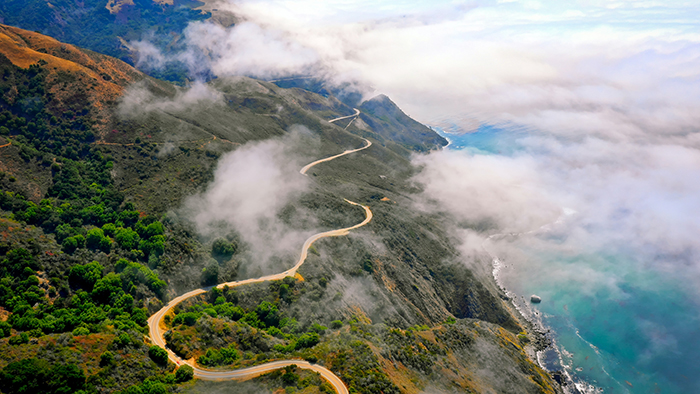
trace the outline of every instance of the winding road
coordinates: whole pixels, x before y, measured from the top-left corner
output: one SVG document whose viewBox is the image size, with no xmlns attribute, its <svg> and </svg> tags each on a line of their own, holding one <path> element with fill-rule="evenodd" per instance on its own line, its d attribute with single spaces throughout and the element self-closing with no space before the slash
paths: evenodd
<svg viewBox="0 0 700 394">
<path fill-rule="evenodd" d="M 306 172 L 312 167 L 323 162 L 326 162 L 348 154 L 357 152 L 369 148 L 372 144 L 370 140 L 364 139 L 367 144 L 360 148 L 352 150 L 347 150 L 342 153 L 326 158 L 315 161 L 303 167 L 300 171 L 301 174 L 306 175 Z"/>
<path fill-rule="evenodd" d="M 335 118 L 327 121 L 330 123 L 333 123 L 337 121 L 350 118 L 359 116 L 360 114 L 360 110 L 356 108 L 352 108 L 357 112 L 355 114 L 341 117 Z"/>
<path fill-rule="evenodd" d="M 215 286 L 193 290 L 177 297 L 169 302 L 162 308 L 148 319 L 149 333 L 152 343 L 167 350 L 170 360 L 178 365 L 187 364 L 193 367 L 195 378 L 214 381 L 225 380 L 247 380 L 261 375 L 265 373 L 291 365 L 295 365 L 300 368 L 317 372 L 334 387 L 338 394 L 349 394 L 348 389 L 340 378 L 324 367 L 301 360 L 281 360 L 246 368 L 228 371 L 217 371 L 199 368 L 194 361 L 186 361 L 167 348 L 164 337 L 165 333 L 168 329 L 162 321 L 171 309 L 186 299 L 205 293 Z M 241 286 L 247 284 L 269 281 L 280 280 L 288 276 L 294 276 L 299 268 L 306 260 L 310 246 L 319 239 L 327 237 L 334 237 L 347 235 L 350 231 L 368 224 L 372 219 L 373 215 L 369 207 L 344 199 L 347 203 L 364 208 L 366 218 L 360 223 L 350 227 L 323 232 L 311 236 L 304 242 L 299 259 L 293 267 L 281 273 L 255 278 L 218 284 L 217 288 Z M 299 172 L 304 175 L 312 166 L 352 153 L 369 148 L 373 144 L 365 138 L 366 145 L 360 148 L 352 150 L 347 150 L 340 154 L 316 161 L 302 168 Z M 331 122 L 359 115 L 359 110 L 355 109 L 357 114 L 332 120 Z"/>
</svg>

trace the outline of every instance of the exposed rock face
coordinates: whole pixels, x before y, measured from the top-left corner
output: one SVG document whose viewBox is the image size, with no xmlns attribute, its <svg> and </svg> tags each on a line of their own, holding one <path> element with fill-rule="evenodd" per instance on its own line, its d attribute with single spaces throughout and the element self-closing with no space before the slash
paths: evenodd
<svg viewBox="0 0 700 394">
<path fill-rule="evenodd" d="M 541 297 L 540 297 L 536 295 L 532 295 L 530 299 L 531 303 L 537 303 L 535 304 L 541 303 L 542 300 Z"/>
</svg>

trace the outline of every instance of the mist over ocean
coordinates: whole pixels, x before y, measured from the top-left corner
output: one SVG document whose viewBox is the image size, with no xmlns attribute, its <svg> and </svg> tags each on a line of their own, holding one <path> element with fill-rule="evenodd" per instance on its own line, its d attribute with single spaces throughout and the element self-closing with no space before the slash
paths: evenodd
<svg viewBox="0 0 700 394">
<path fill-rule="evenodd" d="M 700 304 L 697 290 L 685 271 L 691 263 L 691 250 L 674 255 L 648 244 L 640 249 L 633 243 L 618 241 L 577 244 L 582 238 L 598 238 L 611 229 L 591 226 L 591 220 L 570 209 L 556 223 L 533 229 L 532 233 L 504 237 L 485 246 L 506 265 L 499 271 L 499 279 L 506 288 L 524 299 L 519 299 L 524 311 L 538 313 L 533 316 L 551 330 L 565 367 L 575 380 L 592 392 L 621 393 L 685 393 L 700 392 Z M 485 125 L 470 133 L 450 134 L 437 129 L 452 142 L 448 148 L 472 156 L 478 155 L 514 157 L 534 153 L 525 141 L 529 135 L 522 129 Z M 634 213 L 634 207 L 619 205 L 615 215 L 605 223 L 614 227 Z M 528 297 L 535 293 L 543 298 L 542 304 L 531 304 Z M 547 161 L 546 152 L 541 150 L 535 154 L 536 160 Z M 578 233 L 583 230 L 590 233 L 584 237 Z M 560 168 L 550 171 L 577 171 Z M 673 221 L 676 217 L 669 215 L 666 220 Z"/>
</svg>

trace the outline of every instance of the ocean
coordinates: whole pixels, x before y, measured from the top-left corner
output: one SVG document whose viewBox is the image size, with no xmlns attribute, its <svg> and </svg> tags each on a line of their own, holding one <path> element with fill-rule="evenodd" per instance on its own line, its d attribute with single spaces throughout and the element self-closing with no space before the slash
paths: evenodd
<svg viewBox="0 0 700 394">
<path fill-rule="evenodd" d="M 624 236 L 599 242 L 593 245 L 578 241 L 585 238 L 579 234 L 606 234 L 614 229 L 586 225 L 586 219 L 573 208 L 565 210 L 559 222 L 520 235 L 498 236 L 484 244 L 486 249 L 501 261 L 496 277 L 500 284 L 517 297 L 517 303 L 528 317 L 541 322 L 554 340 L 556 352 L 542 355 L 540 362 L 550 369 L 563 368 L 571 376 L 579 392 L 632 393 L 700 393 L 700 305 L 697 288 L 687 273 L 692 268 L 696 254 L 688 250 L 669 255 L 654 244 L 643 247 L 623 241 Z M 530 137 L 526 130 L 504 126 L 482 125 L 474 132 L 454 134 L 436 126 L 432 128 L 450 140 L 449 150 L 461 151 L 468 155 L 487 155 L 508 157 L 527 154 L 541 161 L 547 154 L 543 151 L 532 153 L 523 141 Z M 530 304 L 529 299 L 533 293 L 543 298 L 541 304 Z M 620 215 L 629 214 L 629 209 L 621 206 Z M 559 173 L 576 170 L 558 168 Z"/>
</svg>

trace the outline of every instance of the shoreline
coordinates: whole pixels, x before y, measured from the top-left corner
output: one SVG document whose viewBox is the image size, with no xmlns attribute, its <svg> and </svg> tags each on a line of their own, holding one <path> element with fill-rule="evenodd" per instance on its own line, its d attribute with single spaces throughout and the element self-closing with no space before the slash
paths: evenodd
<svg viewBox="0 0 700 394">
<path fill-rule="evenodd" d="M 525 298 L 507 289 L 500 279 L 498 274 L 506 266 L 501 260 L 487 249 L 485 244 L 493 238 L 504 236 L 515 236 L 520 234 L 492 234 L 482 244 L 482 248 L 489 257 L 492 265 L 492 277 L 497 286 L 505 295 L 505 300 L 510 302 L 512 306 L 522 318 L 522 323 L 528 331 L 527 333 L 531 343 L 523 347 L 528 357 L 539 366 L 550 374 L 559 385 L 563 392 L 567 394 L 589 394 L 581 391 L 571 375 L 563 365 L 563 359 L 554 339 L 550 336 L 551 331 L 546 326 L 539 317 L 539 312 L 532 309 Z M 558 365 L 548 361 L 550 351 L 555 354 Z"/>
<path fill-rule="evenodd" d="M 524 347 L 527 356 L 540 367 L 549 373 L 558 384 L 562 391 L 567 394 L 591 394 L 603 392 L 598 388 L 586 381 L 574 376 L 570 366 L 565 363 L 563 355 L 550 328 L 542 320 L 542 315 L 531 306 L 528 299 L 509 290 L 500 280 L 499 273 L 506 265 L 494 254 L 490 253 L 486 246 L 488 242 L 497 237 L 513 237 L 548 230 L 551 225 L 561 223 L 569 213 L 565 210 L 563 215 L 551 224 L 545 225 L 535 230 L 522 233 L 504 233 L 492 234 L 485 239 L 481 246 L 484 252 L 489 256 L 491 264 L 491 276 L 499 290 L 503 292 L 505 301 L 509 301 L 512 306 L 522 318 L 521 322 L 528 333 L 530 343 Z M 440 150 L 446 150 L 453 144 L 453 140 L 449 137 L 449 133 L 438 127 L 432 126 L 426 126 L 447 140 L 448 144 Z"/>
<path fill-rule="evenodd" d="M 506 295 L 506 299 L 517 311 L 524 320 L 524 324 L 529 330 L 531 345 L 525 347 L 527 355 L 543 369 L 548 372 L 566 394 L 593 394 L 603 392 L 603 390 L 587 381 L 572 375 L 571 366 L 565 364 L 563 355 L 551 330 L 542 320 L 542 314 L 533 308 L 528 298 L 509 290 L 500 279 L 499 273 L 507 266 L 486 248 L 486 244 L 494 238 L 501 237 L 515 237 L 526 234 L 531 234 L 542 230 L 546 231 L 550 225 L 545 225 L 536 230 L 523 233 L 499 233 L 488 236 L 481 245 L 483 250 L 491 258 L 493 280 L 501 291 Z M 556 224 L 562 219 L 558 219 Z"/>
</svg>

